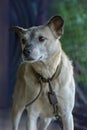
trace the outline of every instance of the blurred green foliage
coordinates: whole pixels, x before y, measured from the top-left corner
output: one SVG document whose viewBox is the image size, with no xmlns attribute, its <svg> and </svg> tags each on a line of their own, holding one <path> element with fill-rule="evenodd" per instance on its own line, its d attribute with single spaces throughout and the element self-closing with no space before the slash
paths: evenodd
<svg viewBox="0 0 87 130">
<path fill-rule="evenodd" d="M 85 0 L 71 0 L 73 1 L 69 0 L 54 0 L 51 2 L 50 9 L 50 16 L 55 15 L 59 15 L 63 16 L 63 17 L 65 21 L 65 32 L 61 40 L 62 41 L 62 45 L 66 53 L 69 55 L 70 59 L 75 60 L 77 60 L 81 66 L 82 72 L 83 72 L 79 77 L 79 81 L 77 81 L 85 86 L 87 86 L 87 1 Z"/>
</svg>

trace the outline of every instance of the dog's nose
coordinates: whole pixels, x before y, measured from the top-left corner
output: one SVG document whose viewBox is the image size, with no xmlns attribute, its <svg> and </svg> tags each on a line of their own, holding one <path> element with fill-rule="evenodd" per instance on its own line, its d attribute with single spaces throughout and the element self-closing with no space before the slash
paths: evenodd
<svg viewBox="0 0 87 130">
<path fill-rule="evenodd" d="M 23 51 L 24 56 L 27 57 L 30 55 L 31 51 L 29 48 L 25 48 Z"/>
</svg>

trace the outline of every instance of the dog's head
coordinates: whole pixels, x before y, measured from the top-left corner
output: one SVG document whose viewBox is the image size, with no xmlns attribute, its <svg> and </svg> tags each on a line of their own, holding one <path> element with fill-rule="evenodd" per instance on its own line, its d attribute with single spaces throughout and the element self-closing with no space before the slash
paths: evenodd
<svg viewBox="0 0 87 130">
<path fill-rule="evenodd" d="M 55 16 L 51 18 L 46 24 L 39 26 L 37 26 L 26 29 L 23 28 L 18 26 L 11 27 L 11 30 L 15 32 L 18 36 L 20 39 L 21 44 L 22 48 L 22 56 L 24 61 L 32 62 L 39 61 L 43 61 L 43 60 L 48 58 L 52 56 L 56 51 L 58 48 L 58 42 L 63 33 L 63 31 L 64 21 L 61 16 Z"/>
</svg>

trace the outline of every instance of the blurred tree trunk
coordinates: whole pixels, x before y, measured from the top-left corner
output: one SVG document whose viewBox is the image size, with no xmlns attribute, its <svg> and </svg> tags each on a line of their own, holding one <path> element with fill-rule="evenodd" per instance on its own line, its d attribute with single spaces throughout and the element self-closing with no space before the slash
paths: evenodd
<svg viewBox="0 0 87 130">
<path fill-rule="evenodd" d="M 9 98 L 9 93 L 10 89 L 9 91 L 8 75 L 8 66 L 9 68 L 8 63 L 8 54 L 9 48 L 8 50 L 9 36 L 8 32 L 9 24 L 9 16 L 8 18 L 9 14 L 9 0 L 2 0 L 4 1 L 0 1 L 0 108 L 4 108 L 8 106 L 9 105 L 8 103 L 10 96 Z"/>
</svg>

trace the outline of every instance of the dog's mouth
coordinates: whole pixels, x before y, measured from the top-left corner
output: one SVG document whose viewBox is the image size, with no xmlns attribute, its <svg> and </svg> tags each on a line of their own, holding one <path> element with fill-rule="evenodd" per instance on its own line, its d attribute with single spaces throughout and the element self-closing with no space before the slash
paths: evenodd
<svg viewBox="0 0 87 130">
<path fill-rule="evenodd" d="M 33 62 L 40 61 L 42 58 L 42 56 L 38 57 L 40 58 L 35 58 L 28 56 L 30 57 L 27 57 L 23 56 L 23 61 L 26 62 Z"/>
</svg>

